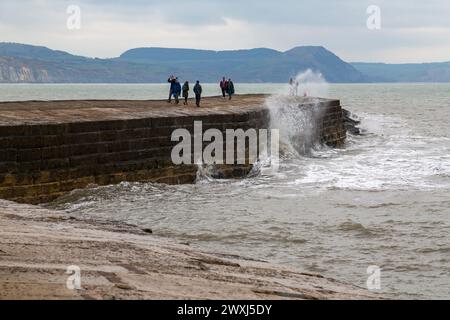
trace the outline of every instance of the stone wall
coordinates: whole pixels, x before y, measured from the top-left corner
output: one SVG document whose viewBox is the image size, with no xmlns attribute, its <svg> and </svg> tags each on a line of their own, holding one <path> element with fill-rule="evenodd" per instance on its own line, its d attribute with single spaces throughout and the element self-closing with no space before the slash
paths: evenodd
<svg viewBox="0 0 450 320">
<path fill-rule="evenodd" d="M 185 115 L 144 117 L 140 118 L 92 121 L 31 124 L 0 125 L 0 198 L 18 202 L 34 204 L 48 202 L 72 190 L 82 188 L 92 184 L 99 185 L 115 184 L 124 181 L 146 181 L 175 184 L 184 183 L 192 183 L 196 180 L 197 167 L 193 165 L 174 166 L 171 160 L 171 151 L 176 142 L 171 142 L 172 131 L 183 127 L 193 133 L 193 123 L 198 120 L 203 122 L 203 129 L 216 128 L 224 132 L 228 129 L 268 128 L 269 112 L 262 104 L 260 107 L 248 110 L 244 108 L 237 112 L 209 112 L 203 115 L 185 113 Z M 346 134 L 342 119 L 342 110 L 338 101 L 327 101 L 322 104 L 323 116 L 318 120 L 317 129 L 321 142 L 336 147 L 342 146 L 345 140 Z M 240 166 L 221 166 L 221 172 L 223 177 L 244 177 L 250 169 L 249 164 Z"/>
<path fill-rule="evenodd" d="M 317 125 L 317 135 L 319 138 L 321 143 L 332 147 L 339 148 L 343 147 L 345 143 L 347 136 L 347 131 L 344 124 L 344 119 L 343 110 L 340 105 L 340 101 L 335 100 L 323 104 L 323 110 L 320 114 Z"/>
</svg>

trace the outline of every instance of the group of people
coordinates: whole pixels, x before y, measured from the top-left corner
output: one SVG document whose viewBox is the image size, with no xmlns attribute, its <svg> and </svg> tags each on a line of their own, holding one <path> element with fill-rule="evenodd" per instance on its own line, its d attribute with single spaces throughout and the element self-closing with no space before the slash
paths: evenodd
<svg viewBox="0 0 450 320">
<path fill-rule="evenodd" d="M 190 88 L 189 81 L 185 81 L 182 87 L 177 77 L 171 75 L 168 80 L 170 84 L 170 90 L 169 94 L 168 103 L 172 103 L 172 97 L 175 101 L 175 104 L 179 104 L 179 98 L 182 96 L 184 99 L 184 105 L 188 105 L 188 101 Z M 227 93 L 230 101 L 235 93 L 234 82 L 230 79 L 226 80 L 225 76 L 220 82 L 220 88 L 222 92 L 223 98 L 226 98 Z M 201 97 L 203 89 L 198 80 L 194 86 L 193 91 L 195 95 L 196 105 L 198 107 L 200 107 Z"/>
<path fill-rule="evenodd" d="M 182 87 L 177 77 L 172 76 L 169 77 L 168 81 L 170 84 L 170 90 L 168 102 L 171 103 L 173 97 L 177 105 L 179 102 L 179 98 L 181 95 L 184 99 L 184 105 L 188 105 L 189 92 L 190 88 L 188 80 L 187 82 L 186 80 Z M 200 107 L 201 95 L 203 90 L 201 85 L 199 81 L 196 81 L 193 90 L 195 95 L 197 107 Z"/>
<path fill-rule="evenodd" d="M 226 79 L 224 76 L 220 83 L 220 86 L 222 93 L 224 99 L 228 93 L 229 99 L 230 101 L 235 92 L 234 84 L 232 80 L 230 79 L 226 80 Z"/>
</svg>

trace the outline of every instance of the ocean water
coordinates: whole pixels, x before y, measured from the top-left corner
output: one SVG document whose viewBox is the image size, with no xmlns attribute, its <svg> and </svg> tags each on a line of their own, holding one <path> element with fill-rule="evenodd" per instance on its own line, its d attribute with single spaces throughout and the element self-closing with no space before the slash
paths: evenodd
<svg viewBox="0 0 450 320">
<path fill-rule="evenodd" d="M 134 100 L 157 99 L 168 99 L 168 84 L 163 84 L 66 84 L 0 84 L 0 101 L 46 100 L 61 100 L 84 99 L 127 99 Z M 286 90 L 285 85 L 275 84 L 266 84 L 262 85 L 254 84 L 240 84 L 238 89 L 240 94 L 253 93 L 272 93 Z M 221 94 L 218 84 L 202 84 L 204 96 L 213 96 Z"/>
<path fill-rule="evenodd" d="M 350 136 L 344 149 L 335 150 L 324 147 L 314 149 L 309 156 L 289 157 L 282 161 L 279 173 L 267 176 L 262 175 L 241 180 L 214 180 L 205 175 L 194 185 L 173 186 L 143 183 L 123 183 L 119 185 L 78 190 L 46 206 L 83 216 L 92 216 L 128 222 L 153 229 L 155 235 L 189 243 L 193 247 L 208 251 L 239 255 L 320 273 L 343 282 L 365 287 L 368 276 L 367 267 L 374 265 L 381 267 L 381 292 L 395 295 L 399 298 L 430 299 L 450 299 L 450 84 L 335 84 L 311 92 L 341 100 L 342 105 L 360 118 L 364 136 Z M 154 99 L 167 98 L 167 85 L 0 85 L 0 100 L 69 99 L 89 98 Z M 237 84 L 237 93 L 279 93 L 287 90 L 286 86 L 277 84 L 259 85 Z M 205 85 L 207 95 L 218 95 L 217 85 Z"/>
</svg>

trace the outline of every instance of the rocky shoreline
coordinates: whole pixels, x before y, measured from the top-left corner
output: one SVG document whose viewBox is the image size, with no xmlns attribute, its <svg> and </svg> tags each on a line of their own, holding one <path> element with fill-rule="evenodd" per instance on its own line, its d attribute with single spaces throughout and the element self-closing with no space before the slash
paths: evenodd
<svg viewBox="0 0 450 320">
<path fill-rule="evenodd" d="M 321 276 L 240 257 L 201 252 L 186 245 L 178 244 L 153 235 L 149 229 L 142 230 L 135 226 L 115 222 L 73 217 L 64 212 L 49 210 L 39 207 L 0 200 L 0 300 L 11 299 L 282 299 L 376 299 L 380 297 L 363 289 L 341 283 Z M 70 266 L 79 266 L 81 273 L 81 290 L 71 290 L 67 288 L 68 275 L 66 269 Z"/>
</svg>

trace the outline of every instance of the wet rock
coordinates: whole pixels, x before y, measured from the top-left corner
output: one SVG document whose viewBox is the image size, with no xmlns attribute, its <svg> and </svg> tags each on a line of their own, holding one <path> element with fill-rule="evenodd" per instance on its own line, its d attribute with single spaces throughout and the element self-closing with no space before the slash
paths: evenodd
<svg viewBox="0 0 450 320">
<path fill-rule="evenodd" d="M 361 130 L 355 126 L 350 124 L 347 124 L 346 122 L 345 126 L 347 131 L 348 132 L 354 135 L 361 135 Z"/>
<path fill-rule="evenodd" d="M 102 221 L 86 220 L 82 216 L 76 221 L 65 220 L 54 222 L 45 218 L 58 216 L 58 212 L 46 209 L 0 200 L 0 250 L 15 254 L 9 256 L 0 254 L 0 300 L 72 299 L 76 298 L 120 300 L 125 299 L 211 299 L 216 300 L 291 299 L 381 299 L 385 297 L 351 285 L 305 273 L 300 270 L 277 266 L 262 262 L 256 262 L 236 256 L 202 252 L 175 244 L 170 240 L 154 237 L 150 242 L 140 228 L 119 229 L 110 227 L 116 222 L 107 224 Z M 82 271 L 83 291 L 67 290 L 65 286 L 66 278 L 64 271 L 65 267 L 74 263 L 74 255 L 79 266 L 87 266 Z M 139 287 L 133 286 L 138 280 Z M 61 279 L 59 285 L 56 279 Z M 18 224 L 17 216 L 21 219 Z"/>
<path fill-rule="evenodd" d="M 350 111 L 343 109 L 344 125 L 348 133 L 355 135 L 360 135 L 362 134 L 361 129 L 357 127 L 360 123 L 361 122 L 353 118 L 353 114 Z"/>
<path fill-rule="evenodd" d="M 148 234 L 153 234 L 153 230 L 149 228 L 146 228 L 142 230 L 144 232 Z"/>
<path fill-rule="evenodd" d="M 117 289 L 126 290 L 133 290 L 135 289 L 131 286 L 124 283 L 117 283 L 119 284 L 115 284 L 115 287 L 119 288 Z"/>
</svg>

